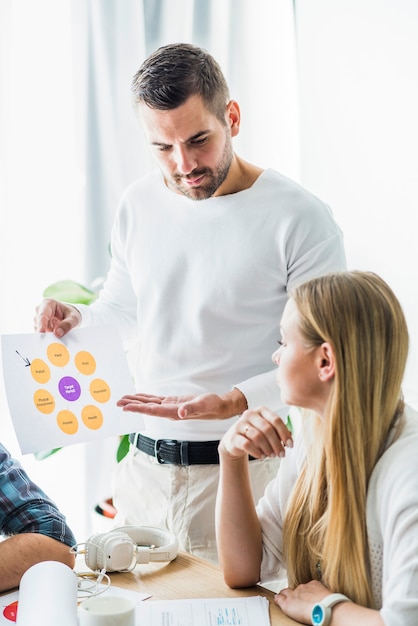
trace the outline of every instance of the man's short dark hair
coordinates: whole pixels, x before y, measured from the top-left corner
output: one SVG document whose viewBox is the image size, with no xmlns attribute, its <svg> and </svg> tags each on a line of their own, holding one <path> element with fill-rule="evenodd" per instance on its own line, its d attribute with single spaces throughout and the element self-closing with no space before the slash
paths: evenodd
<svg viewBox="0 0 418 626">
<path fill-rule="evenodd" d="M 183 104 L 190 96 L 197 95 L 201 96 L 208 110 L 224 123 L 225 108 L 229 98 L 229 89 L 220 66 L 206 50 L 187 43 L 165 45 L 159 48 L 145 60 L 134 77 L 132 83 L 132 91 L 134 103 L 146 103 L 151 109 L 166 110 L 174 109 Z"/>
</svg>

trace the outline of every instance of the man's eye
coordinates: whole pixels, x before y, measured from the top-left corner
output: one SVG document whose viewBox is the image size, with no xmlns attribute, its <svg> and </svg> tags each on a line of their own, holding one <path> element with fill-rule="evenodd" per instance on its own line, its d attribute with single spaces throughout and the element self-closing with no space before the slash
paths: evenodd
<svg viewBox="0 0 418 626">
<path fill-rule="evenodd" d="M 280 349 L 282 347 L 286 345 L 285 344 L 283 341 L 279 340 L 277 340 L 277 342 L 279 346 Z"/>
<path fill-rule="evenodd" d="M 203 137 L 205 138 L 196 139 L 191 142 L 193 146 L 194 145 L 202 145 L 206 143 L 207 141 L 207 137 Z"/>
<path fill-rule="evenodd" d="M 163 152 L 165 152 L 169 150 L 170 148 L 170 146 L 158 146 L 158 151 Z"/>
</svg>

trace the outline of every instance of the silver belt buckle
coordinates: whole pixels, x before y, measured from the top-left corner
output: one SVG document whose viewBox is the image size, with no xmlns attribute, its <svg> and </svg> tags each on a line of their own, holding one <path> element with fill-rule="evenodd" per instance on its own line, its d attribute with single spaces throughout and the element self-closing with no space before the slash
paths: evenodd
<svg viewBox="0 0 418 626">
<path fill-rule="evenodd" d="M 159 453 L 161 445 L 161 444 L 163 440 L 155 440 L 154 445 L 154 456 L 157 460 L 159 464 L 163 464 L 166 462 L 160 457 Z"/>
</svg>

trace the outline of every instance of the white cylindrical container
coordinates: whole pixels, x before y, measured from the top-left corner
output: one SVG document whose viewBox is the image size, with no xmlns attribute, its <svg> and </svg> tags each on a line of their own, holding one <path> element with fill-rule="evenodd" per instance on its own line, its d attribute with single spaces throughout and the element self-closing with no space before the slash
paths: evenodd
<svg viewBox="0 0 418 626">
<path fill-rule="evenodd" d="M 34 565 L 27 570 L 22 577 L 19 589 L 16 626 L 32 626 L 36 625 L 43 626 L 77 626 L 77 579 L 73 570 L 59 561 L 44 561 Z"/>
<path fill-rule="evenodd" d="M 89 598 L 83 601 L 80 605 L 78 610 L 79 618 L 79 626 L 135 626 L 135 603 L 129 599 L 119 596 L 101 596 Z"/>
</svg>

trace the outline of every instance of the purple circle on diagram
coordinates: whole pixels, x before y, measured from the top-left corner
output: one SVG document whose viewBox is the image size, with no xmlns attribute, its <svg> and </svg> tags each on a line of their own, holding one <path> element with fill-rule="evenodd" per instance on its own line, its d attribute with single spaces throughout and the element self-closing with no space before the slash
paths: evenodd
<svg viewBox="0 0 418 626">
<path fill-rule="evenodd" d="M 65 376 L 59 381 L 58 388 L 60 393 L 63 398 L 69 401 L 75 401 L 79 399 L 81 393 L 81 389 L 80 385 L 77 380 L 69 376 Z"/>
</svg>

